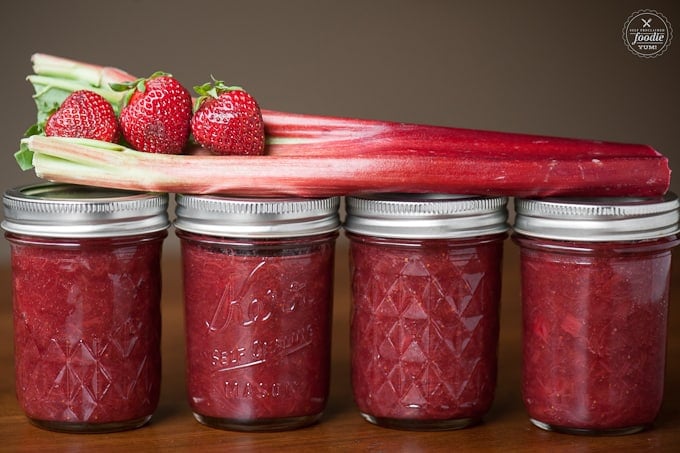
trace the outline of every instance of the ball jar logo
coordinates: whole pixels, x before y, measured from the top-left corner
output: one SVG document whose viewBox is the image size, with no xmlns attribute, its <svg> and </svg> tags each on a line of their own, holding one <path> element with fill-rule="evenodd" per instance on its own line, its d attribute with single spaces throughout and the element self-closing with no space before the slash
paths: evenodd
<svg viewBox="0 0 680 453">
<path fill-rule="evenodd" d="M 644 58 L 654 58 L 663 54 L 669 48 L 672 38 L 672 28 L 669 20 L 662 14 L 654 10 L 645 9 L 637 11 L 630 15 L 624 24 L 622 37 L 629 51 L 635 55 Z"/>
</svg>

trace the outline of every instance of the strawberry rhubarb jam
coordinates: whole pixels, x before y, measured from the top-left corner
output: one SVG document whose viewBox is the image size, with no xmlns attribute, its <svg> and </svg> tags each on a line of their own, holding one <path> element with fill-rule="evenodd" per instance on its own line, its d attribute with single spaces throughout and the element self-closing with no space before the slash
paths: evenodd
<svg viewBox="0 0 680 453">
<path fill-rule="evenodd" d="M 523 324 L 523 369 L 522 390 L 524 402 L 532 422 L 543 429 L 579 434 L 629 434 L 651 427 L 663 401 L 671 251 L 678 243 L 678 201 L 674 194 L 661 199 L 638 199 L 518 200 L 514 239 L 520 245 L 521 257 Z"/>
<path fill-rule="evenodd" d="M 352 292 L 351 328 L 351 375 L 354 399 L 362 416 L 370 422 L 385 427 L 418 430 L 441 430 L 463 428 L 479 422 L 493 404 L 496 383 L 502 251 L 507 228 L 506 200 L 502 198 L 475 198 L 440 195 L 386 195 L 372 198 L 348 197 L 346 229 L 350 242 L 350 265 Z"/>
<path fill-rule="evenodd" d="M 16 393 L 21 407 L 31 422 L 45 429 L 73 432 L 109 432 L 135 428 L 143 425 L 150 419 L 158 403 L 160 384 L 160 301 L 161 284 L 160 263 L 162 243 L 167 233 L 166 196 L 57 184 L 44 184 L 7 191 L 4 198 L 5 218 L 3 225 L 11 250 L 14 326 Z"/>
<path fill-rule="evenodd" d="M 187 346 L 187 383 L 189 403 L 198 421 L 211 427 L 243 431 L 271 431 L 297 428 L 314 423 L 321 417 L 326 406 L 329 388 L 330 348 L 335 240 L 339 226 L 338 213 L 339 199 L 247 199 L 185 195 L 177 197 L 177 219 L 175 224 L 182 248 Z"/>
</svg>

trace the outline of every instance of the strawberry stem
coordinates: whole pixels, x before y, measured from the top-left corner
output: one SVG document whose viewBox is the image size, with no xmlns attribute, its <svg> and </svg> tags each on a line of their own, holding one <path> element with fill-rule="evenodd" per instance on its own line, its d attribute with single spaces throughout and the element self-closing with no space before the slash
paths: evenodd
<svg viewBox="0 0 680 453">
<path fill-rule="evenodd" d="M 199 109 L 202 103 L 209 98 L 217 99 L 221 93 L 232 91 L 243 91 L 243 88 L 239 86 L 227 86 L 222 80 L 217 80 L 211 76 L 213 82 L 207 82 L 201 85 L 194 86 L 194 91 L 200 96 L 194 100 L 193 109 L 194 113 Z"/>
</svg>

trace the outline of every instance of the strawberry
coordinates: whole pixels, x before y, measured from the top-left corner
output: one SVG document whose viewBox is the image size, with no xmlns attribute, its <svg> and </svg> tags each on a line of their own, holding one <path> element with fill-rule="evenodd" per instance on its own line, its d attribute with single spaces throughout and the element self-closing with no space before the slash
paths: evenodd
<svg viewBox="0 0 680 453">
<path fill-rule="evenodd" d="M 65 99 L 57 110 L 49 116 L 44 126 L 45 136 L 55 136 L 85 138 L 100 140 L 110 142 L 116 142 L 119 137 L 119 125 L 112 105 L 100 95 L 92 91 L 86 90 L 81 90 L 73 92 Z"/>
<path fill-rule="evenodd" d="M 256 155 L 264 154 L 265 140 L 264 124 L 259 105 L 253 97 L 240 87 L 226 87 L 222 81 L 214 81 L 214 85 L 209 83 L 193 88 L 200 96 L 197 100 L 194 107 L 194 114 L 191 120 L 191 129 L 195 141 L 215 154 Z"/>
<path fill-rule="evenodd" d="M 119 121 L 124 138 L 135 149 L 152 153 L 173 154 L 181 153 L 188 140 L 190 129 L 190 120 L 192 112 L 192 101 L 190 93 L 174 78 L 168 74 L 159 72 L 146 79 L 142 79 L 113 89 L 123 89 L 127 86 L 131 91 L 128 102 L 121 110 Z"/>
</svg>

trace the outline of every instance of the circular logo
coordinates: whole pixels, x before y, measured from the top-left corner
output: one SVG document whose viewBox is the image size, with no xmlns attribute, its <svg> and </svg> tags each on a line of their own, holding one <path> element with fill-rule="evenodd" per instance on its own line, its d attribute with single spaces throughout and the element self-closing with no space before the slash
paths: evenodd
<svg viewBox="0 0 680 453">
<path fill-rule="evenodd" d="M 630 15 L 624 24 L 622 36 L 625 43 L 629 51 L 635 55 L 644 58 L 654 58 L 660 56 L 667 50 L 670 45 L 672 37 L 672 28 L 670 23 L 664 15 L 654 10 L 646 9 L 637 11 Z"/>
</svg>

